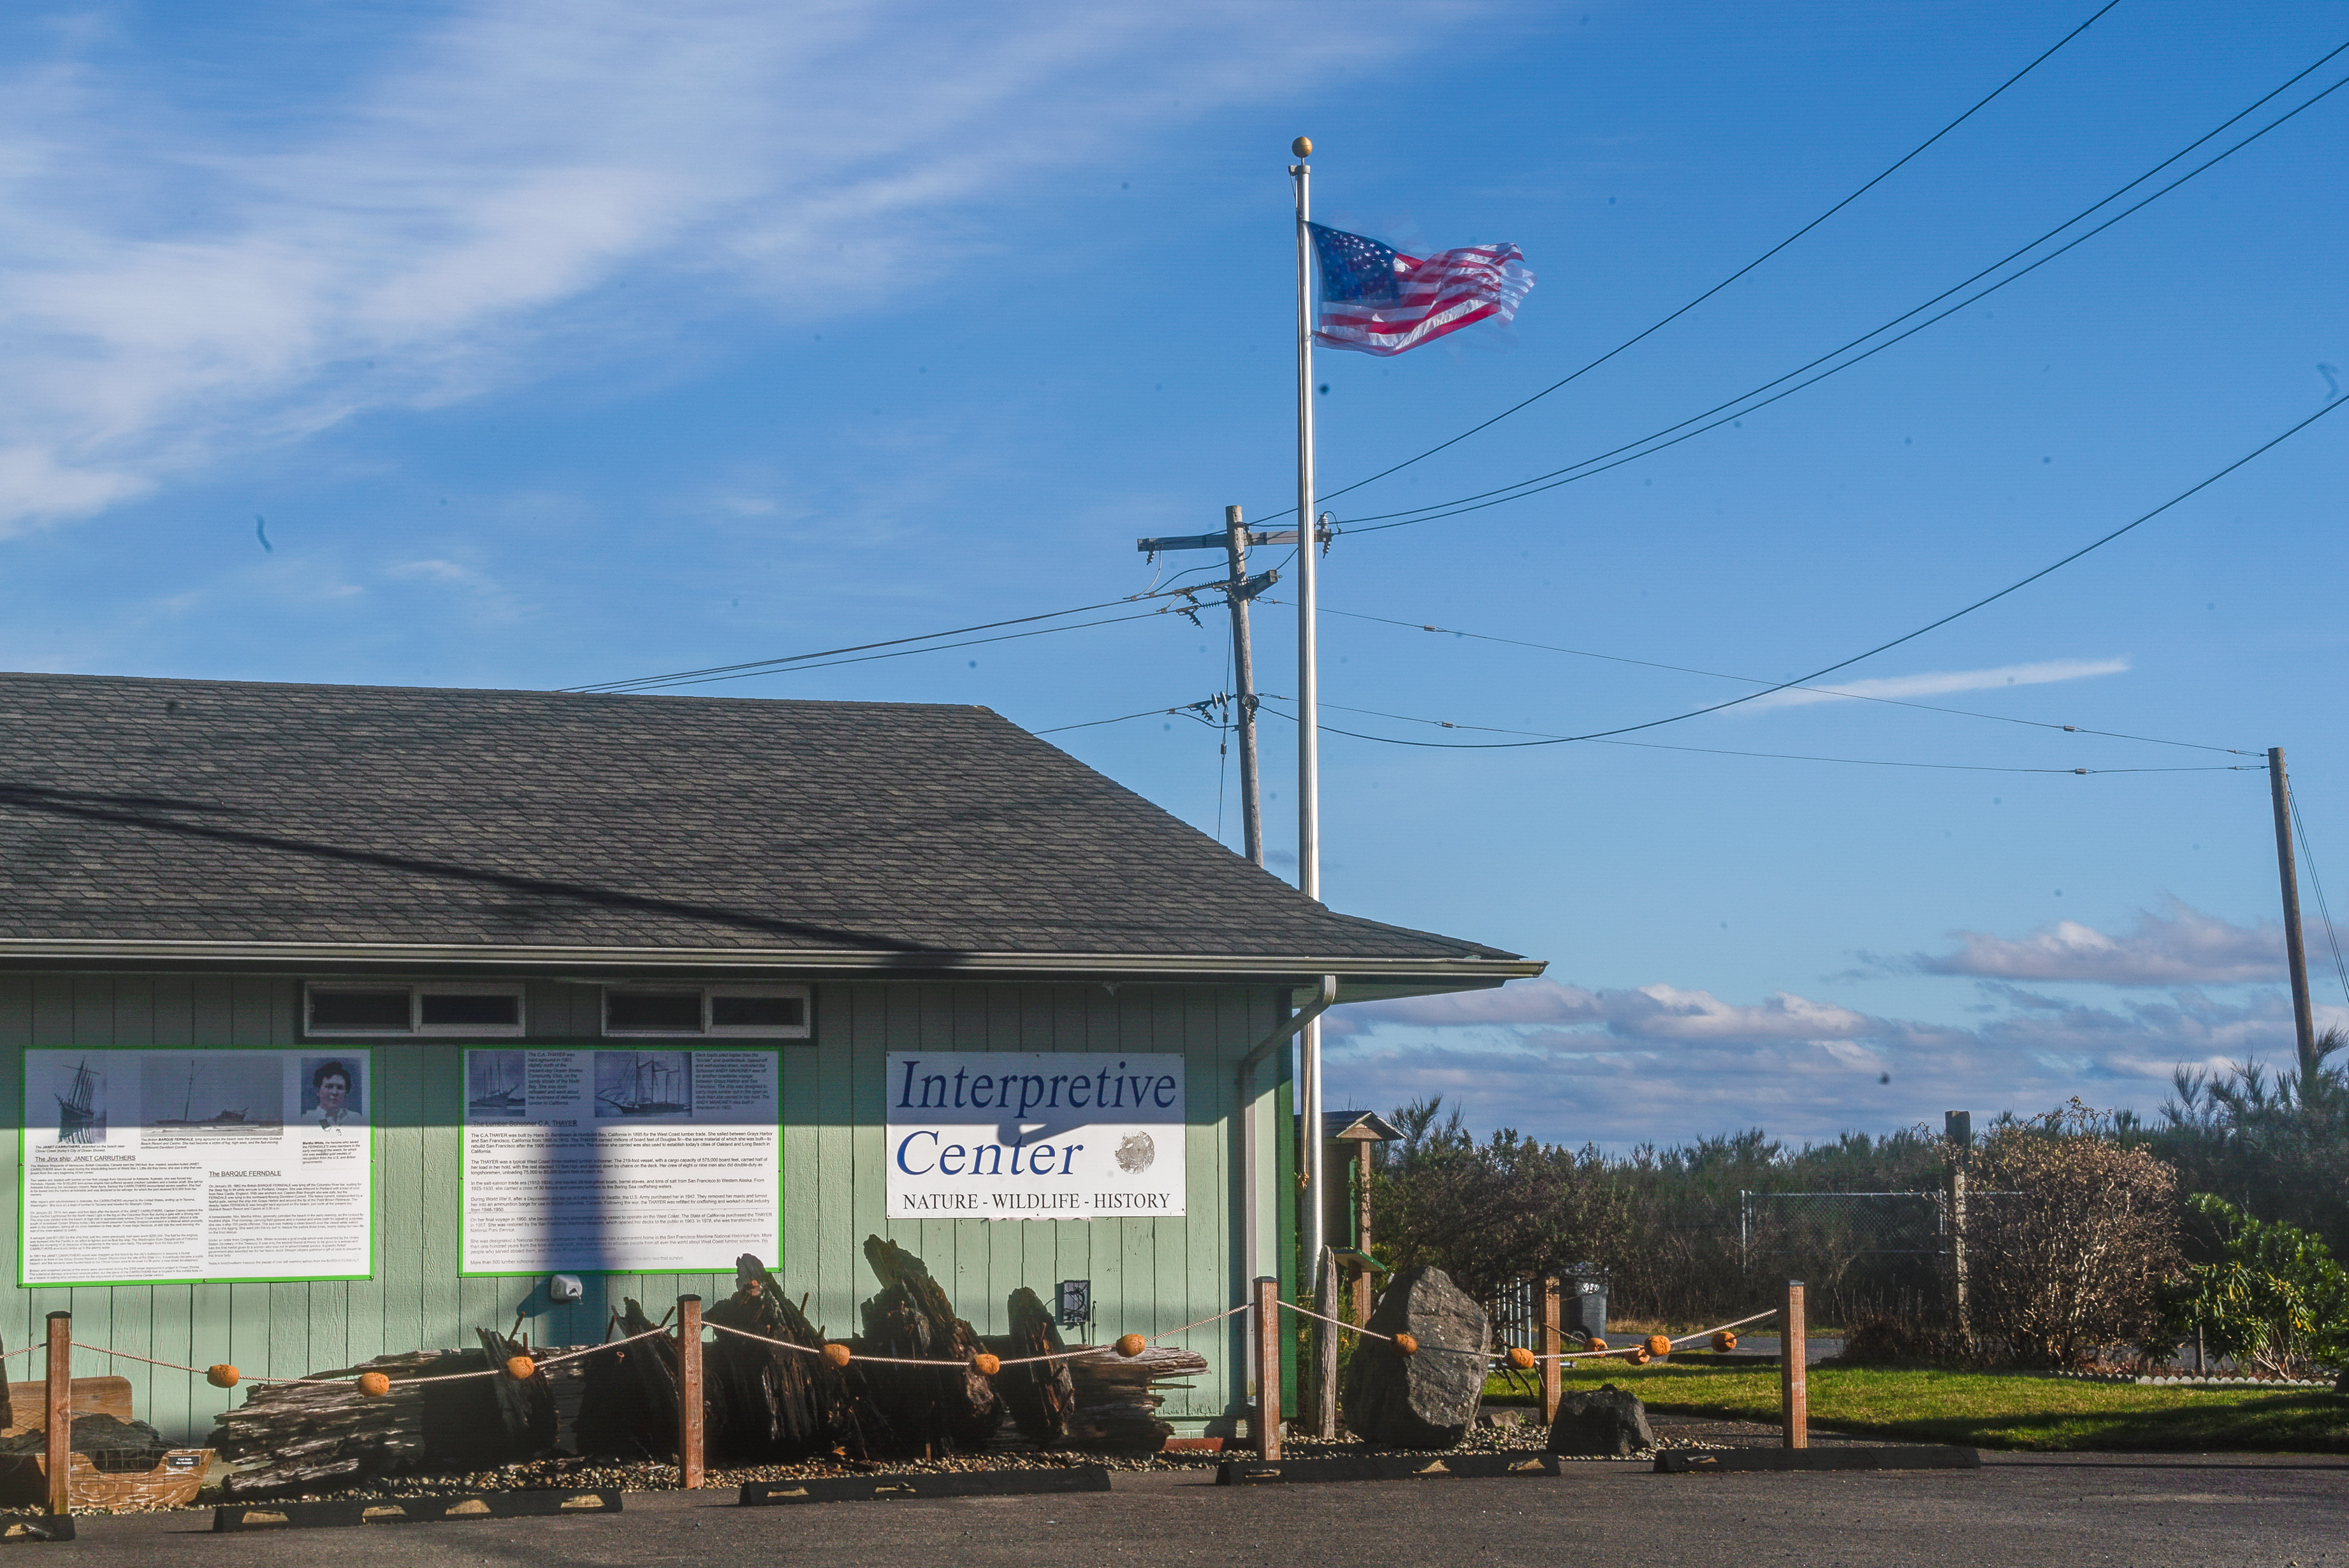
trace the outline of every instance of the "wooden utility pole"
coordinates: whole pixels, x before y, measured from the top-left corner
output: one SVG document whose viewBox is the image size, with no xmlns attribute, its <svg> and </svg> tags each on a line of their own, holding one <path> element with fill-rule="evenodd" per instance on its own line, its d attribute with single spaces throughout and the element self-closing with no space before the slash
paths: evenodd
<svg viewBox="0 0 2349 1568">
<path fill-rule="evenodd" d="M 1788 1280 L 1781 1316 L 1782 1401 L 1783 1447 L 1792 1449 L 1807 1449 L 1807 1364 L 1805 1297 L 1803 1282 Z"/>
<path fill-rule="evenodd" d="M 1226 508 L 1226 546 L 1230 573 L 1228 589 L 1236 686 L 1236 726 L 1239 750 L 1245 851 L 1251 863 L 1262 868 L 1264 861 L 1256 724 L 1257 702 L 1253 672 L 1246 557 L 1249 535 L 1242 521 L 1242 508 L 1235 504 Z"/>
<path fill-rule="evenodd" d="M 1278 1278 L 1260 1275 L 1255 1282 L 1253 1324 L 1257 1367 L 1257 1405 L 1254 1437 L 1257 1459 L 1268 1461 L 1281 1459 L 1281 1387 L 1282 1370 Z"/>
<path fill-rule="evenodd" d="M 47 1315 L 45 1417 L 46 1498 L 47 1512 L 54 1517 L 70 1514 L 72 1315 L 63 1310 Z"/>
<path fill-rule="evenodd" d="M 702 1343 L 702 1298 L 697 1295 L 681 1295 L 678 1301 L 678 1433 L 680 1487 L 690 1490 L 701 1488 L 704 1480 L 705 1411 Z"/>
<path fill-rule="evenodd" d="M 2282 748 L 2271 747 L 2267 753 L 2277 847 L 2278 862 L 2300 1070 L 2301 1095 L 2303 1101 L 2317 1084 L 2320 1067 L 2308 981 L 2292 844 L 2290 795 Z"/>
</svg>

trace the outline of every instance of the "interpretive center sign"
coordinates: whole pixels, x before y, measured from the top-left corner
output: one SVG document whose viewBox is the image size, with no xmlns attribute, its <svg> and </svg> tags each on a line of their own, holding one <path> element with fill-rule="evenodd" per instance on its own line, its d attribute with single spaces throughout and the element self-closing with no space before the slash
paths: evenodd
<svg viewBox="0 0 2349 1568">
<path fill-rule="evenodd" d="M 1185 1212 L 1184 1059 L 1177 1054 L 1071 1053 L 889 1053 L 886 1083 L 887 1212 L 895 1218 L 1066 1219 L 1180 1216 Z"/>
<path fill-rule="evenodd" d="M 474 1048 L 466 1056 L 461 1272 L 470 1274 L 531 1274 L 555 1272 L 730 1272 L 741 1253 L 775 1257 L 781 1231 L 777 1053 L 771 1049 L 560 1049 Z"/>
<path fill-rule="evenodd" d="M 33 1049 L 25 1053 L 19 1284 L 33 1285 L 367 1278 L 371 1272 L 372 1151 L 368 1120 L 373 1091 L 368 1051 L 316 1047 L 303 1050 Z"/>
</svg>

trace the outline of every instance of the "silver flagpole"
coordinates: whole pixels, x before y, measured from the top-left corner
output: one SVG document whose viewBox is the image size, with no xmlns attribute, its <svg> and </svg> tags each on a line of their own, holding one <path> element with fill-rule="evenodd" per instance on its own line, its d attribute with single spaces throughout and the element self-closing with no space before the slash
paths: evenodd
<svg viewBox="0 0 2349 1568">
<path fill-rule="evenodd" d="M 1299 886 L 1310 898 L 1319 900 L 1318 783 L 1317 537 L 1313 456 L 1312 298 L 1313 259 L 1309 219 L 1309 138 L 1299 137 L 1292 145 L 1296 209 L 1298 405 L 1298 565 Z M 1317 1284 L 1325 1242 L 1321 1123 L 1322 1086 L 1319 1021 L 1317 1016 L 1300 1034 L 1301 1171 L 1305 1202 L 1303 1231 L 1304 1291 L 1309 1295 Z"/>
</svg>

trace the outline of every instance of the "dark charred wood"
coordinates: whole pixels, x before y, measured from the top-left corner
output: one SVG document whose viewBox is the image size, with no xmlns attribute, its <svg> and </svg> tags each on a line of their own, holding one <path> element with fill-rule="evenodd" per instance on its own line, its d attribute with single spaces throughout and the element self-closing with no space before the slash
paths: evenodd
<svg viewBox="0 0 2349 1568">
<path fill-rule="evenodd" d="M 997 1390 L 1019 1433 L 1041 1448 L 1056 1448 L 1068 1444 L 1077 1400 L 1067 1361 L 1030 1362 L 1005 1367 L 996 1379 Z M 1012 1293 L 1006 1302 L 1009 1333 L 993 1345 L 1007 1362 L 1066 1351 L 1053 1317 L 1032 1290 L 1023 1286 Z"/>
<path fill-rule="evenodd" d="M 874 1356 L 941 1360 L 961 1365 L 912 1367 L 871 1363 L 861 1368 L 873 1398 L 890 1425 L 901 1451 L 975 1451 L 988 1447 L 1001 1426 L 1005 1408 L 991 1381 L 968 1364 L 985 1347 L 971 1326 L 956 1316 L 951 1302 L 919 1257 L 876 1235 L 869 1235 L 863 1250 L 883 1289 L 863 1306 L 864 1349 Z"/>
</svg>

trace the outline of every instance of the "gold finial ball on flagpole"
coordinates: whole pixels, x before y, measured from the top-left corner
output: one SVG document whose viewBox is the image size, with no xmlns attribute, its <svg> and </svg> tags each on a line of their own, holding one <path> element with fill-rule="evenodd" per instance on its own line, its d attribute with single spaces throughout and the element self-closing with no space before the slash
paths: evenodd
<svg viewBox="0 0 2349 1568">
<path fill-rule="evenodd" d="M 1300 159 L 1309 157 L 1314 148 L 1309 138 L 1299 136 L 1292 142 L 1292 153 Z"/>
</svg>

